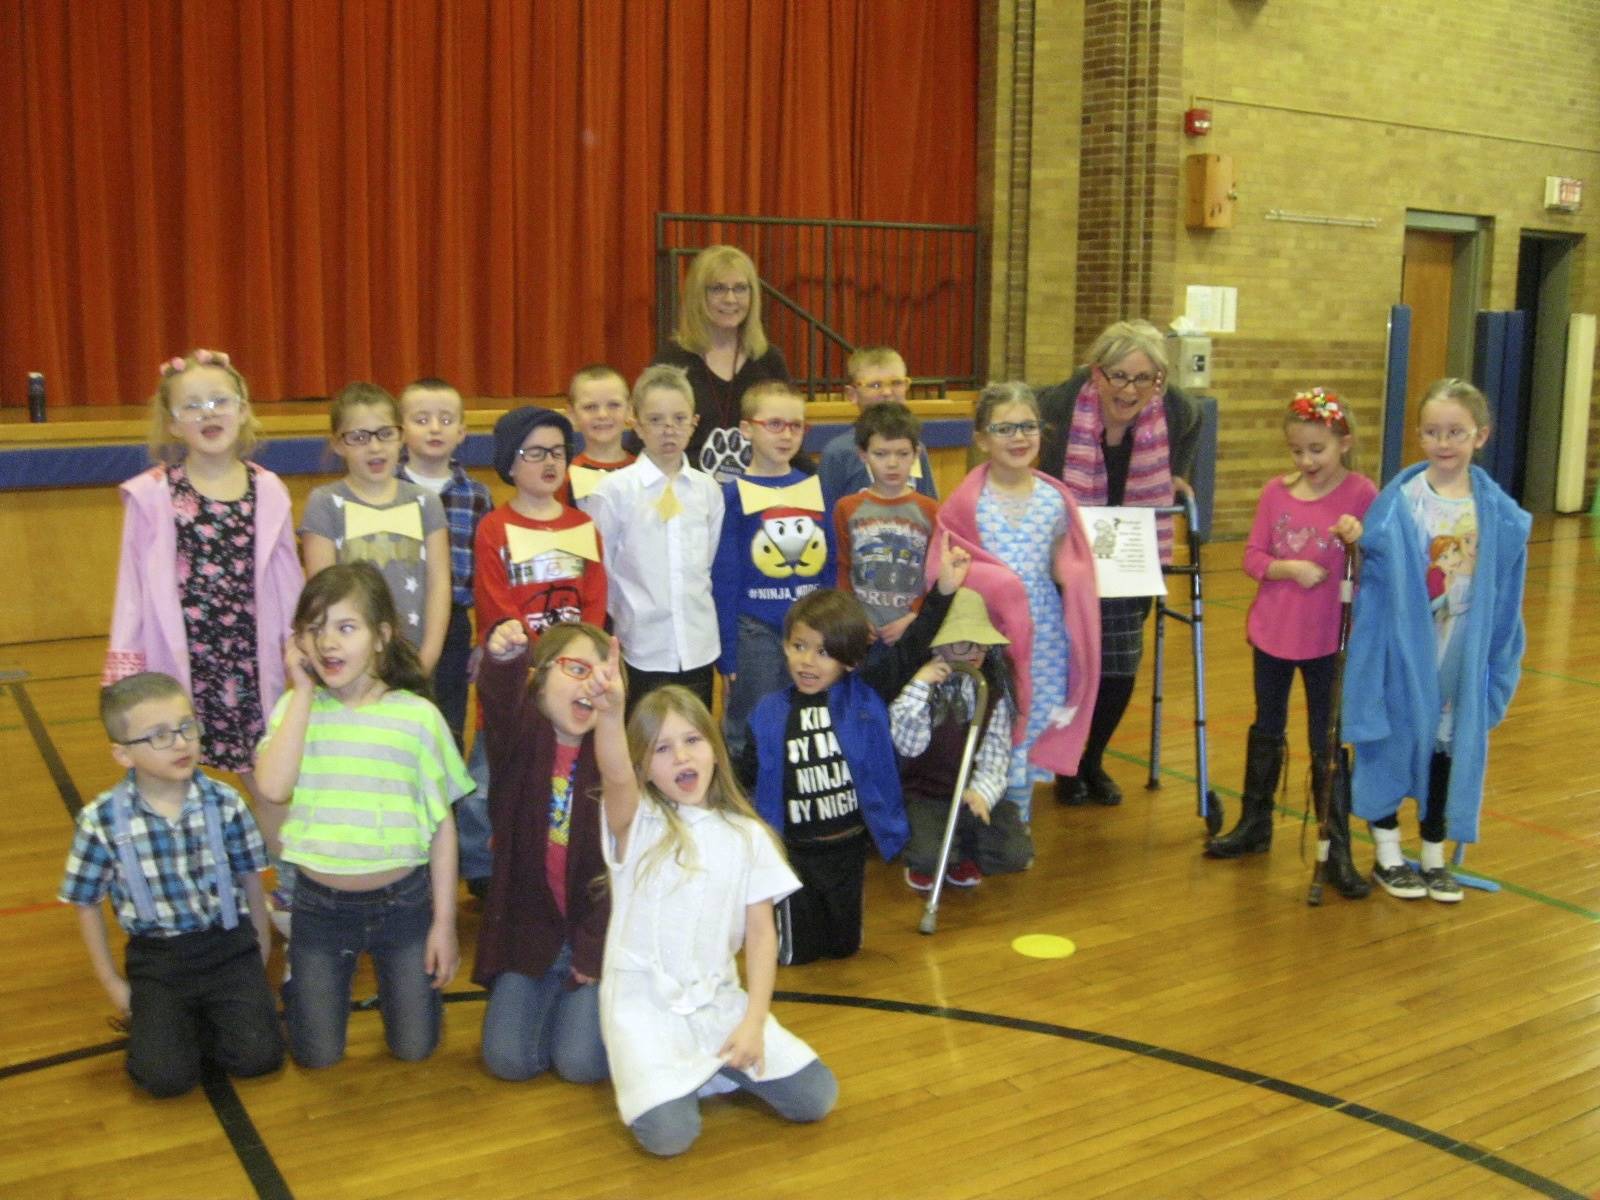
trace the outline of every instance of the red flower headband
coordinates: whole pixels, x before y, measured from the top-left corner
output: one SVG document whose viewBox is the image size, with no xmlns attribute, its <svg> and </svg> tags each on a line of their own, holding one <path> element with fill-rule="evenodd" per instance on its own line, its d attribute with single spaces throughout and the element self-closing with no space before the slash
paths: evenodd
<svg viewBox="0 0 1600 1200">
<path fill-rule="evenodd" d="M 1321 423 L 1331 429 L 1346 422 L 1346 416 L 1339 396 L 1320 387 L 1316 387 L 1309 390 L 1297 393 L 1289 403 L 1289 410 L 1298 420 Z"/>
<path fill-rule="evenodd" d="M 193 357 L 197 365 L 211 365 L 229 368 L 231 364 L 227 353 L 201 348 L 194 352 Z M 186 369 L 186 360 L 181 356 L 175 356 L 159 364 L 159 375 L 164 378 L 181 373 Z"/>
</svg>

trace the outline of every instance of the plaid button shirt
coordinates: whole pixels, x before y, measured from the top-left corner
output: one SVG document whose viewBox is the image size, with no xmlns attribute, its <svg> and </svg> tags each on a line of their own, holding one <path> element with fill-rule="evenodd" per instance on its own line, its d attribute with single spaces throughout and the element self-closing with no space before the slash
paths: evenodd
<svg viewBox="0 0 1600 1200">
<path fill-rule="evenodd" d="M 438 495 L 446 514 L 451 552 L 452 600 L 455 605 L 471 607 L 474 601 L 473 586 L 474 561 L 473 556 L 476 533 L 479 522 L 493 507 L 489 491 L 485 485 L 469 477 L 458 462 L 452 462 L 450 480 Z M 418 482 L 403 462 L 398 473 L 400 478 L 414 483 Z"/>
<path fill-rule="evenodd" d="M 236 791 L 196 771 L 179 817 L 172 823 L 153 811 L 140 797 L 131 770 L 123 780 L 80 811 L 58 899 L 74 905 L 97 905 L 109 891 L 117 919 L 129 935 L 167 937 L 205 930 L 221 922 L 221 907 L 216 894 L 216 869 L 206 833 L 202 797 L 210 797 L 218 803 L 225 849 L 234 878 L 264 870 L 268 863 L 264 842 L 253 817 Z M 114 838 L 112 807 L 124 794 L 132 800 L 129 824 L 133 847 L 149 882 L 158 917 L 154 924 L 140 920 L 126 883 Z M 235 897 L 241 920 L 247 919 L 248 899 L 240 888 Z"/>
</svg>

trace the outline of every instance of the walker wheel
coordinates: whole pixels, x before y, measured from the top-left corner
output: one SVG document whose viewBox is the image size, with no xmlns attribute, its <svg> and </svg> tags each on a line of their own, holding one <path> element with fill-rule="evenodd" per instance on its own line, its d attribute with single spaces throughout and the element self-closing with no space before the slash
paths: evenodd
<svg viewBox="0 0 1600 1200">
<path fill-rule="evenodd" d="M 1223 823 L 1223 813 L 1221 804 L 1215 791 L 1206 791 L 1206 798 L 1204 819 L 1208 835 L 1215 836 L 1220 830 Z"/>
</svg>

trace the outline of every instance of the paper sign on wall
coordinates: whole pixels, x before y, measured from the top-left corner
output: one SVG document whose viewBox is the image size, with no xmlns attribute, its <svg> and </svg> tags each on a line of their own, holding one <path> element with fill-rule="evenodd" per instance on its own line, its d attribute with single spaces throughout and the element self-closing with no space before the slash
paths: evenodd
<svg viewBox="0 0 1600 1200">
<path fill-rule="evenodd" d="M 1237 328 L 1237 287 L 1189 285 L 1186 290 L 1186 303 L 1184 316 L 1191 328 L 1208 333 L 1235 333 Z"/>
<path fill-rule="evenodd" d="M 1148 507 L 1092 507 L 1080 506 L 1078 510 L 1090 542 L 1095 563 L 1099 597 L 1104 598 L 1164 595 L 1167 589 L 1162 575 L 1155 512 Z"/>
</svg>

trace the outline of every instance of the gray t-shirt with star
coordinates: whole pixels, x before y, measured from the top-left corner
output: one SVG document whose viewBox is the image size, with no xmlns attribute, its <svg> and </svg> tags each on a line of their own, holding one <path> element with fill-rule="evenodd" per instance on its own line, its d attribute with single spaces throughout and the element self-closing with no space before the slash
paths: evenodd
<svg viewBox="0 0 1600 1200">
<path fill-rule="evenodd" d="M 387 505 L 370 504 L 358 497 L 344 480 L 316 488 L 310 495 L 298 532 L 317 534 L 334 542 L 338 563 L 368 561 L 378 567 L 390 589 L 400 620 L 400 634 L 414 646 L 420 646 L 423 637 L 426 594 L 426 539 L 433 531 L 446 528 L 447 519 L 438 496 L 413 483 L 397 479 L 397 493 Z M 346 533 L 352 525 L 356 531 L 353 536 Z M 420 529 L 420 538 L 410 536 Z"/>
</svg>

